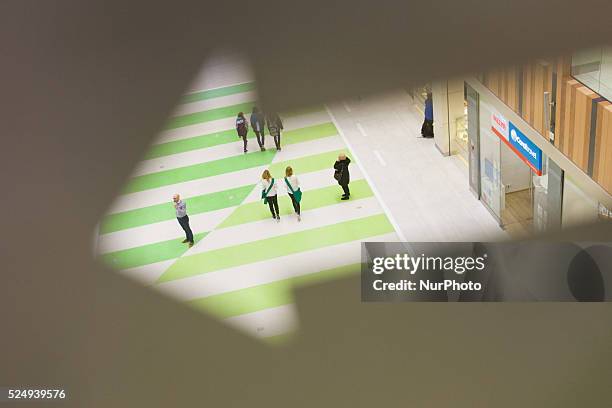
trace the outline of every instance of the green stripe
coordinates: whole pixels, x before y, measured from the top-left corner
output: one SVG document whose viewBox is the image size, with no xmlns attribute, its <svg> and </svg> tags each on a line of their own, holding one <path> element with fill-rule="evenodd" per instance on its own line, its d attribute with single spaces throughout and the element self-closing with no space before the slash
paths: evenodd
<svg viewBox="0 0 612 408">
<path fill-rule="evenodd" d="M 231 95 L 239 93 L 251 91 L 255 89 L 255 82 L 247 82 L 249 83 L 244 83 L 220 88 L 196 92 L 185 95 L 181 100 L 181 104 L 190 103 L 220 97 Z"/>
<path fill-rule="evenodd" d="M 272 162 L 276 151 L 272 150 L 268 150 L 263 152 L 256 152 L 233 156 L 225 158 L 184 167 L 157 172 L 135 177 L 129 181 L 123 192 L 124 194 L 137 192 L 160 187 L 218 175 L 266 165 Z"/>
<path fill-rule="evenodd" d="M 296 174 L 303 174 L 322 170 L 328 168 L 330 169 L 330 177 L 332 177 L 333 171 L 333 165 L 337 159 L 338 155 L 347 150 L 337 150 L 335 151 L 327 152 L 309 156 L 306 156 L 295 159 L 279 162 L 272 164 L 269 169 L 273 177 L 284 177 L 286 167 L 291 166 Z"/>
<path fill-rule="evenodd" d="M 346 276 L 359 274 L 361 263 L 356 263 L 331 269 L 290 278 L 270 283 L 193 300 L 188 303 L 197 309 L 205 311 L 219 318 L 228 318 L 293 303 L 293 288 L 300 286 L 321 283 Z"/>
<path fill-rule="evenodd" d="M 100 234 L 104 234 L 122 230 L 174 219 L 175 217 L 175 211 L 171 203 L 169 202 L 108 215 L 104 218 L 100 226 Z M 193 215 L 213 211 L 238 205 L 243 202 L 256 185 L 246 185 L 240 187 L 193 197 L 185 200 L 188 206 L 189 214 Z"/>
<path fill-rule="evenodd" d="M 235 142 L 237 142 L 237 135 L 234 129 L 223 131 L 194 137 L 155 145 L 153 145 L 151 149 L 147 154 L 144 159 L 151 159 L 215 146 Z M 338 133 L 332 122 L 287 131 L 283 133 L 283 144 L 288 145 L 335 135 Z M 249 139 L 253 139 L 255 135 L 251 130 L 249 133 Z"/>
<path fill-rule="evenodd" d="M 257 201 L 244 204 L 239 207 L 217 227 L 219 229 L 270 218 L 269 210 L 267 206 L 263 205 L 261 201 Z M 301 203 L 301 208 L 302 212 L 336 204 L 341 202 L 340 197 L 341 191 L 337 185 L 327 187 L 303 192 L 303 197 Z M 372 191 L 365 180 L 356 180 L 351 183 L 351 200 L 361 199 L 373 196 Z M 279 207 L 281 215 L 288 215 L 294 212 L 291 202 L 288 196 L 283 196 L 279 198 Z"/>
<path fill-rule="evenodd" d="M 278 236 L 266 239 L 218 249 L 180 258 L 159 278 L 158 282 L 164 282 L 251 263 L 266 260 L 319 248 L 362 239 L 373 236 L 393 232 L 393 228 L 384 213 L 372 216 L 366 217 L 304 231 Z"/>
<path fill-rule="evenodd" d="M 173 117 L 166 126 L 166 129 L 173 129 L 211 121 L 235 116 L 240 112 L 249 112 L 255 104 L 253 101 L 244 103 L 197 112 Z"/>
<path fill-rule="evenodd" d="M 119 251 L 105 254 L 101 256 L 102 261 L 113 269 L 121 270 L 151 264 L 158 262 L 179 258 L 189 249 L 188 245 L 181 242 L 183 237 L 175 239 L 146 245 L 134 248 Z M 198 243 L 207 233 L 194 234 L 194 241 Z"/>
<path fill-rule="evenodd" d="M 275 154 L 275 150 L 270 149 L 263 152 L 257 152 L 239 155 L 184 167 L 157 172 L 135 177 L 130 180 L 124 190 L 124 194 L 133 193 L 194 180 L 271 164 Z M 347 150 L 338 150 L 276 163 L 270 166 L 270 170 L 274 177 L 284 174 L 286 167 L 290 165 L 299 174 L 321 170 L 325 168 L 331 169 L 339 153 Z"/>
</svg>

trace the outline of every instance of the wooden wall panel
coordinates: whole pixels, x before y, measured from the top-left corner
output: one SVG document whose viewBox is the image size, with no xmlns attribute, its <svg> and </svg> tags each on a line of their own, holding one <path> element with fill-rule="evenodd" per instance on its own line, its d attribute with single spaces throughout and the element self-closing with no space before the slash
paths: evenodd
<svg viewBox="0 0 612 408">
<path fill-rule="evenodd" d="M 606 101 L 599 104 L 598 109 L 598 121 L 595 163 L 593 177 L 606 191 L 612 194 L 612 103 Z"/>
<path fill-rule="evenodd" d="M 571 56 L 565 56 L 552 60 L 540 60 L 517 66 L 494 70 L 486 74 L 484 84 L 508 106 L 517 113 L 548 141 L 548 132 L 545 121 L 544 93 L 553 91 L 553 72 L 556 71 L 555 146 L 574 163 L 609 192 L 612 192 L 612 103 L 604 100 L 596 93 L 571 77 Z M 596 128 L 592 130 L 592 123 L 596 123 Z M 594 111 L 597 116 L 592 118 Z M 523 87 L 519 90 L 521 81 Z"/>
</svg>

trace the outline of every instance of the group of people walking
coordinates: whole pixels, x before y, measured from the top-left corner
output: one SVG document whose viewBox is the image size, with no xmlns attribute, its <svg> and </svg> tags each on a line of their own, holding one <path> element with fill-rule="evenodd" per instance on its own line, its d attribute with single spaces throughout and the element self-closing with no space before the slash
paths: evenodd
<svg viewBox="0 0 612 408">
<path fill-rule="evenodd" d="M 276 179 L 272 177 L 270 172 L 267 168 L 262 174 L 262 178 L 261 185 L 262 189 L 261 196 L 265 204 L 269 204 L 268 205 L 273 219 L 280 223 L 280 214 L 278 202 L 278 185 Z M 301 209 L 300 205 L 302 194 L 299 181 L 297 177 L 294 173 L 292 167 L 288 166 L 285 170 L 285 176 L 283 182 L 285 189 L 291 200 L 294 211 L 298 221 L 301 221 Z"/>
<path fill-rule="evenodd" d="M 280 223 L 280 214 L 278 202 L 278 185 L 276 179 L 272 177 L 270 172 L 267 168 L 262 174 L 261 186 L 262 188 L 261 197 L 266 205 L 268 205 L 273 219 Z M 301 208 L 300 204 L 302 197 L 302 193 L 300 183 L 291 166 L 285 168 L 285 176 L 283 180 L 280 184 L 284 185 L 285 189 L 291 200 L 294 211 L 298 221 L 301 221 Z M 334 178 L 342 188 L 343 192 L 340 200 L 348 200 L 350 197 L 350 191 L 349 187 L 350 179 L 349 169 L 350 159 L 344 154 L 340 154 L 337 160 L 334 164 Z"/>
<path fill-rule="evenodd" d="M 268 169 L 263 171 L 260 184 L 261 188 L 261 198 L 264 203 L 268 205 L 273 219 L 280 223 L 280 215 L 278 199 L 279 188 L 279 184 L 283 185 L 292 203 L 293 209 L 298 221 L 301 221 L 301 205 L 302 195 L 301 186 L 299 180 L 291 166 L 287 166 L 285 170 L 285 176 L 280 183 L 274 178 Z M 349 184 L 350 180 L 349 167 L 351 160 L 344 154 L 340 154 L 337 160 L 334 164 L 334 178 L 342 188 L 343 192 L 340 200 L 348 200 L 350 196 Z M 182 243 L 188 243 L 191 248 L 194 244 L 194 236 L 189 224 L 189 217 L 187 214 L 187 206 L 178 193 L 173 196 L 173 204 L 179 224 L 184 231 L 186 236 Z"/>
<path fill-rule="evenodd" d="M 244 149 L 244 153 L 248 153 L 248 143 L 247 139 L 249 127 L 249 122 L 251 127 L 256 136 L 259 147 L 261 151 L 265 151 L 265 130 L 266 124 L 269 133 L 273 138 L 277 152 L 281 150 L 281 132 L 283 129 L 283 124 L 279 115 L 275 112 L 271 112 L 265 113 L 261 111 L 255 106 L 252 111 L 249 121 L 248 122 L 243 112 L 239 112 L 236 119 L 236 130 L 238 134 L 238 137 L 243 139 Z"/>
</svg>

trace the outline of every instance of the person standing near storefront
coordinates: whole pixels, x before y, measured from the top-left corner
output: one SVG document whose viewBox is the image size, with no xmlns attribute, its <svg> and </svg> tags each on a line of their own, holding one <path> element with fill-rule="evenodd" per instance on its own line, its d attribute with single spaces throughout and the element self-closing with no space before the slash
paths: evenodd
<svg viewBox="0 0 612 408">
<path fill-rule="evenodd" d="M 424 111 L 424 122 L 421 131 L 422 137 L 426 138 L 430 138 L 434 137 L 433 124 L 434 119 L 433 112 L 433 101 L 431 92 L 428 91 L 424 106 L 425 110 Z"/>
<path fill-rule="evenodd" d="M 334 173 L 334 177 L 342 188 L 344 193 L 341 198 L 341 200 L 347 200 L 350 198 L 349 181 L 350 183 L 349 165 L 351 161 L 345 154 L 340 154 L 337 160 L 334 165 L 335 172 Z"/>
<path fill-rule="evenodd" d="M 266 120 L 270 134 L 274 139 L 277 151 L 281 151 L 281 130 L 283 130 L 283 124 L 280 117 L 277 113 L 273 112 L 274 113 L 268 113 Z"/>
<path fill-rule="evenodd" d="M 265 116 L 257 107 L 253 107 L 252 113 L 250 117 L 250 123 L 252 129 L 256 135 L 257 141 L 261 151 L 265 151 L 265 126 L 266 122 L 265 120 Z"/>
<path fill-rule="evenodd" d="M 180 225 L 186 234 L 186 238 L 181 243 L 189 243 L 189 247 L 192 247 L 194 244 L 194 240 L 193 233 L 190 227 L 189 223 L 189 219 L 186 208 L 186 203 L 180 199 L 180 194 L 175 194 L 173 197 L 173 202 L 176 213 L 176 217 Z"/>
<path fill-rule="evenodd" d="M 298 178 L 293 174 L 293 170 L 291 166 L 287 166 L 285 173 L 286 175 L 284 180 L 287 188 L 287 192 L 292 202 L 293 207 L 296 214 L 298 222 L 301 221 L 301 210 L 300 205 L 302 194 Z"/>
<path fill-rule="evenodd" d="M 244 146 L 244 153 L 247 153 L 247 142 L 248 128 L 248 124 L 243 112 L 239 112 L 237 117 L 236 120 L 236 128 L 239 138 L 240 136 L 243 140 Z"/>
<path fill-rule="evenodd" d="M 265 169 L 262 175 L 262 179 L 261 184 L 263 189 L 261 198 L 264 200 L 264 204 L 268 204 L 271 213 L 273 218 L 280 222 L 280 218 L 278 202 L 277 195 L 277 186 L 275 180 L 271 175 L 269 170 Z"/>
</svg>

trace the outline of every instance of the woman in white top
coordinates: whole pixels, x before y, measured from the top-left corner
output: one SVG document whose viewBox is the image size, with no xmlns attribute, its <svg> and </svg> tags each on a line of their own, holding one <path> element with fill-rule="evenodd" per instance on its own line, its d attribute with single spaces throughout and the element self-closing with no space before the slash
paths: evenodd
<svg viewBox="0 0 612 408">
<path fill-rule="evenodd" d="M 262 199 L 265 201 L 263 202 L 268 204 L 273 218 L 280 222 L 280 218 L 278 202 L 277 195 L 277 187 L 275 179 L 271 175 L 268 169 L 265 169 L 262 175 L 262 181 L 261 183 L 263 188 L 262 193 Z"/>
<path fill-rule="evenodd" d="M 286 176 L 284 180 L 288 195 L 291 199 L 298 221 L 301 221 L 300 204 L 302 194 L 298 178 L 293 173 L 292 167 L 288 166 L 285 172 Z"/>
</svg>

